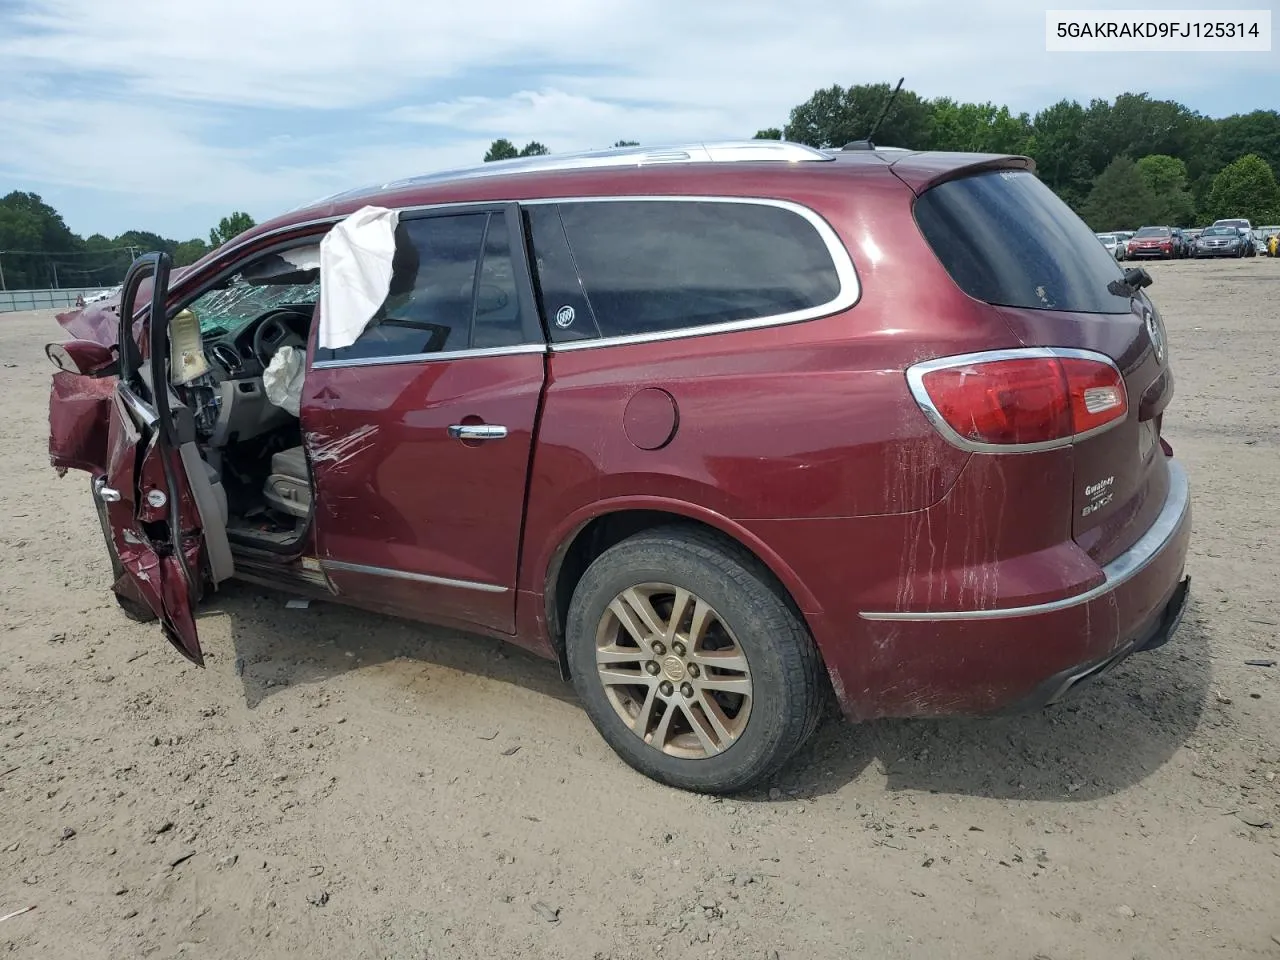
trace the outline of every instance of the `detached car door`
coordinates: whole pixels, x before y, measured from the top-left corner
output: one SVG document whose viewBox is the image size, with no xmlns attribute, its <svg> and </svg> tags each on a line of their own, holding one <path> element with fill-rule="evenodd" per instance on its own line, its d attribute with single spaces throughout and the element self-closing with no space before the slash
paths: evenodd
<svg viewBox="0 0 1280 960">
<path fill-rule="evenodd" d="M 105 505 L 110 534 L 125 582 L 117 585 L 117 592 L 128 592 L 158 615 L 165 637 L 190 661 L 204 665 L 193 612 L 207 581 L 216 584 L 233 573 L 225 526 L 225 503 L 219 503 L 195 443 L 192 414 L 170 386 L 170 338 L 166 304 L 171 259 L 164 253 L 150 253 L 136 260 L 123 281 L 119 310 L 120 371 L 110 414 L 106 473 L 95 482 L 94 493 Z M 140 345 L 133 336 L 133 322 L 143 296 L 148 296 Z M 140 290 L 150 280 L 149 295 Z"/>
</svg>

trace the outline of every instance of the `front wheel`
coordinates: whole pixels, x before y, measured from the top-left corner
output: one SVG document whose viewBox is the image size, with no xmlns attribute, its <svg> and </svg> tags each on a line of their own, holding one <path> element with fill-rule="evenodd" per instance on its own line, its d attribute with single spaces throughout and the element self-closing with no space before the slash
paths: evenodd
<svg viewBox="0 0 1280 960">
<path fill-rule="evenodd" d="M 634 769 L 660 782 L 692 791 L 724 793 L 745 789 L 774 774 L 806 742 L 821 716 L 825 690 L 822 666 L 805 624 L 765 569 L 745 551 L 700 530 L 674 526 L 641 533 L 610 548 L 591 564 L 574 592 L 566 623 L 567 654 L 574 685 L 591 719 L 610 746 Z"/>
</svg>

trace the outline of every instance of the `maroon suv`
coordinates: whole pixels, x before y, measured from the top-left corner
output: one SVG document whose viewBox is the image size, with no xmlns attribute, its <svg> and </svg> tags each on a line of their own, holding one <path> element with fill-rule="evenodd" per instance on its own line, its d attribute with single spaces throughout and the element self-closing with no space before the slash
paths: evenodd
<svg viewBox="0 0 1280 960">
<path fill-rule="evenodd" d="M 1027 158 L 862 149 L 826 153 L 789 143 L 755 142 L 516 160 L 344 194 L 254 228 L 173 279 L 165 255 L 147 254 L 131 268 L 117 307 L 96 304 L 58 318 L 76 340 L 52 345 L 51 462 L 90 472 L 121 606 L 133 617 L 157 617 L 170 642 L 201 664 L 194 608 L 229 577 L 510 640 L 560 663 L 604 738 L 631 765 L 660 781 L 697 790 L 737 790 L 773 774 L 813 731 L 829 689 L 852 719 L 984 713 L 1049 704 L 1134 651 L 1161 645 L 1175 631 L 1187 599 L 1188 481 L 1159 432 L 1172 387 L 1162 324 L 1139 270 L 1122 271 L 1085 225 L 1037 179 Z M 370 309 L 349 306 L 371 290 Z"/>
</svg>

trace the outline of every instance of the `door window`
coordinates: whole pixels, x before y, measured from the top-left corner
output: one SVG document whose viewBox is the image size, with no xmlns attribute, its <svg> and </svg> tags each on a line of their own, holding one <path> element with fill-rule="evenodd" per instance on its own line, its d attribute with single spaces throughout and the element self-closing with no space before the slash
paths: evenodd
<svg viewBox="0 0 1280 960">
<path fill-rule="evenodd" d="M 538 262 L 544 313 L 554 340 L 582 339 L 581 306 L 584 301 L 591 334 L 606 337 L 643 335 L 791 315 L 831 305 L 842 294 L 842 279 L 828 242 L 815 224 L 794 209 L 778 205 L 747 201 L 673 200 L 618 200 L 558 203 L 558 217 L 551 211 L 537 211 L 529 216 L 534 249 Z"/>
<path fill-rule="evenodd" d="M 316 360 L 322 362 L 417 358 L 434 354 L 514 346 L 526 342 L 506 220 L 501 213 L 481 212 L 403 219 L 396 229 L 396 250 L 388 296 L 357 341 L 348 348 L 316 350 Z"/>
</svg>

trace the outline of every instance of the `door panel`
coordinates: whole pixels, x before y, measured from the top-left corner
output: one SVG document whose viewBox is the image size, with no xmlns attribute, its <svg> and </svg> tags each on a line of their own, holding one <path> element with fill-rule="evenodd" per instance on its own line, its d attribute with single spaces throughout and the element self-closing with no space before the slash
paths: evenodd
<svg viewBox="0 0 1280 960">
<path fill-rule="evenodd" d="M 224 554 L 225 530 L 210 501 L 209 478 L 201 468 L 189 475 L 180 451 L 189 445 L 197 464 L 190 413 L 168 386 L 169 341 L 166 310 L 169 258 L 154 252 L 137 259 L 126 276 L 121 293 L 120 372 L 111 405 L 105 480 L 94 489 L 106 506 L 112 544 L 123 572 L 117 592 L 146 604 L 159 618 L 164 635 L 186 658 L 199 665 L 204 665 L 193 612 L 203 592 L 206 536 L 220 548 L 216 551 L 220 577 L 230 575 L 229 552 Z M 152 280 L 146 321 L 146 362 L 133 338 L 133 322 L 141 285 Z"/>
<path fill-rule="evenodd" d="M 536 346 L 532 352 L 422 362 L 312 369 L 306 377 L 301 421 L 316 492 L 315 523 L 319 553 L 337 589 L 412 617 L 463 622 L 514 634 L 515 583 L 529 463 L 544 374 L 544 354 Z M 497 432 L 489 430 L 450 431 L 451 427 L 505 427 L 505 436 L 477 440 L 467 434 Z"/>
<path fill-rule="evenodd" d="M 318 553 L 335 588 L 365 605 L 424 620 L 470 626 L 508 635 L 515 633 L 515 587 L 531 452 L 545 374 L 545 341 L 533 298 L 517 209 L 509 203 L 402 216 L 397 228 L 395 260 L 387 299 L 352 347 L 319 351 L 316 343 L 325 318 L 317 307 L 300 417 L 315 490 L 314 524 Z"/>
</svg>

